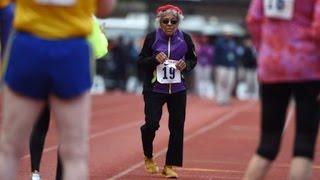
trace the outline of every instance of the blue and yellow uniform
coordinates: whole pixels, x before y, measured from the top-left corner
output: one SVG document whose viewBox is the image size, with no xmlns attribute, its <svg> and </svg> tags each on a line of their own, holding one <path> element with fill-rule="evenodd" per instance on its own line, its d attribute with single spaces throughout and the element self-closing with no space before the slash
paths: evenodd
<svg viewBox="0 0 320 180">
<path fill-rule="evenodd" d="M 12 27 L 13 13 L 13 4 L 9 2 L 11 1 L 9 0 L 1 0 L 0 3 L 0 28 L 1 52 L 1 57 L 2 57 L 4 53 L 8 38 L 10 31 Z"/>
<path fill-rule="evenodd" d="M 61 98 L 71 98 L 80 95 L 90 89 L 92 81 L 90 67 L 91 49 L 87 42 L 86 37 L 92 32 L 92 15 L 95 9 L 96 0 L 16 0 L 16 13 L 14 23 L 14 30 L 16 31 L 13 36 L 11 45 L 8 47 L 9 51 L 8 63 L 5 75 L 5 81 L 8 86 L 16 92 L 29 97 L 43 100 L 47 98 L 49 94 L 53 94 Z"/>
</svg>

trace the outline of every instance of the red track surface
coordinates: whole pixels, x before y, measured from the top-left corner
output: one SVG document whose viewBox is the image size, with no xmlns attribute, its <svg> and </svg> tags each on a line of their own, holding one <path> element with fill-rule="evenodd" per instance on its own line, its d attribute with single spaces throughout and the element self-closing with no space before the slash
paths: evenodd
<svg viewBox="0 0 320 180">
<path fill-rule="evenodd" d="M 256 147 L 259 131 L 259 106 L 258 102 L 240 101 L 233 101 L 230 106 L 219 107 L 214 102 L 207 100 L 203 100 L 189 95 L 187 110 L 187 115 L 185 131 L 184 167 L 177 170 L 181 179 L 241 179 L 249 159 Z M 160 178 L 160 175 L 150 175 L 145 173 L 143 167 L 143 159 L 139 127 L 144 123 L 143 106 L 142 96 L 117 93 L 111 93 L 94 97 L 93 103 L 91 127 L 91 131 L 89 140 L 90 144 L 90 179 L 95 180 L 118 179 L 155 179 Z M 294 128 L 293 108 L 290 107 L 287 126 L 282 145 L 282 149 L 277 160 L 273 165 L 272 169 L 268 175 L 267 179 L 278 180 L 286 179 L 290 159 Z M 57 140 L 54 122 L 51 126 L 46 143 L 46 148 L 42 159 L 41 174 L 44 179 L 53 179 L 55 171 L 56 161 L 56 146 Z M 166 109 L 161 122 L 161 126 L 158 132 L 154 143 L 156 160 L 159 165 L 163 166 L 168 139 L 167 117 L 168 116 Z M 27 154 L 21 159 L 22 165 L 19 171 L 19 179 L 28 179 L 30 175 L 30 158 Z M 314 179 L 320 179 L 320 148 L 318 145 L 314 169 Z"/>
</svg>

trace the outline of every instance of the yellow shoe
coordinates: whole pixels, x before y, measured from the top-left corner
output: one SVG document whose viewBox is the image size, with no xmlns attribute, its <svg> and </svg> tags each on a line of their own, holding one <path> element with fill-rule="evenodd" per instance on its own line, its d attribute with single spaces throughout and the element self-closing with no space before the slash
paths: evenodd
<svg viewBox="0 0 320 180">
<path fill-rule="evenodd" d="M 145 165 L 145 170 L 149 173 L 154 174 L 159 172 L 159 168 L 155 162 L 154 162 L 153 158 L 149 158 L 145 157 L 144 161 Z"/>
<path fill-rule="evenodd" d="M 161 174 L 166 178 L 178 178 L 178 174 L 174 171 L 172 166 L 164 166 L 164 168 Z"/>
</svg>

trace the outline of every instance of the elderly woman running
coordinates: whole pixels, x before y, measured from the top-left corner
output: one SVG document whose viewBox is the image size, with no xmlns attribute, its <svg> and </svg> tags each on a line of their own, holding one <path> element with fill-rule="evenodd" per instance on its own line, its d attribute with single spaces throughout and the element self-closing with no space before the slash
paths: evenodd
<svg viewBox="0 0 320 180">
<path fill-rule="evenodd" d="M 149 33 L 146 37 L 138 62 L 141 72 L 144 73 L 144 83 L 143 94 L 145 105 L 145 123 L 141 128 L 144 155 L 145 157 L 145 167 L 147 172 L 152 173 L 157 173 L 159 169 L 153 158 L 153 141 L 155 137 L 155 132 L 159 129 L 159 124 L 162 114 L 162 107 L 166 102 L 169 114 L 169 129 L 170 133 L 168 149 L 166 157 L 166 162 L 163 170 L 162 175 L 168 178 L 177 178 L 178 174 L 173 170 L 172 166 L 182 166 L 183 152 L 183 141 L 184 127 L 186 108 L 186 87 L 183 75 L 189 72 L 195 67 L 197 59 L 194 50 L 194 45 L 190 36 L 178 29 L 180 23 L 183 18 L 183 14 L 180 8 L 172 5 L 166 5 L 158 8 L 156 21 L 159 22 L 159 27 L 156 31 Z"/>
</svg>

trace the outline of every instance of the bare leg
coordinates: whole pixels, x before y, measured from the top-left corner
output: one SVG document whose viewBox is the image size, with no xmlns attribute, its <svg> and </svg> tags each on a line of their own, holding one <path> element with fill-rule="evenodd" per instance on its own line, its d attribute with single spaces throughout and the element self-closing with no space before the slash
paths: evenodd
<svg viewBox="0 0 320 180">
<path fill-rule="evenodd" d="M 3 118 L 1 134 L 0 145 L 0 180 L 11 180 L 16 179 L 17 169 L 20 159 L 29 140 L 30 134 L 35 122 L 43 108 L 45 102 L 37 101 L 33 100 L 29 98 L 21 96 L 15 93 L 6 86 L 3 93 Z"/>
<path fill-rule="evenodd" d="M 261 180 L 265 178 L 265 176 L 269 169 L 272 162 L 258 155 L 254 155 L 250 161 L 247 169 L 243 178 L 243 180 Z"/>
<path fill-rule="evenodd" d="M 302 157 L 294 157 L 291 163 L 290 172 L 290 180 L 310 180 L 312 175 L 312 162 L 310 159 Z"/>
<path fill-rule="evenodd" d="M 63 179 L 72 180 L 87 180 L 88 178 L 87 156 L 88 148 L 87 142 L 88 132 L 88 125 L 90 113 L 90 107 L 91 103 L 90 99 L 90 95 L 88 92 L 78 97 L 73 99 L 67 100 L 62 100 L 55 97 L 51 97 L 51 105 L 52 111 L 57 121 L 58 129 L 60 137 L 60 144 L 59 149 L 63 164 L 64 171 Z"/>
</svg>

